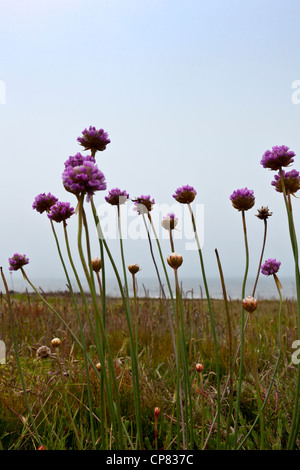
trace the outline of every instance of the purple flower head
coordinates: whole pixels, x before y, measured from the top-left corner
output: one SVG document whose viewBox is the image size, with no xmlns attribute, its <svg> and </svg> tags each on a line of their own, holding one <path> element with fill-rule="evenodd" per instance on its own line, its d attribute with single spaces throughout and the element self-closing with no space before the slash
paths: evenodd
<svg viewBox="0 0 300 470">
<path fill-rule="evenodd" d="M 295 152 L 289 150 L 289 147 L 284 145 L 280 146 L 274 146 L 271 151 L 267 150 L 263 155 L 260 163 L 262 164 L 264 168 L 268 168 L 272 170 L 276 171 L 283 167 L 290 166 L 288 165 L 294 161 Z"/>
<path fill-rule="evenodd" d="M 22 255 L 18 253 L 16 253 L 8 260 L 9 262 L 9 270 L 12 271 L 16 271 L 20 269 L 25 265 L 29 263 L 29 258 L 26 257 L 26 255 Z"/>
<path fill-rule="evenodd" d="M 266 260 L 264 264 L 261 267 L 261 273 L 267 276 L 277 273 L 280 267 L 281 263 L 280 261 L 276 261 L 276 257 L 275 259 L 270 259 Z"/>
<path fill-rule="evenodd" d="M 78 137 L 77 140 L 80 144 L 80 145 L 84 147 L 84 150 L 91 150 L 95 153 L 97 151 L 102 151 L 106 149 L 106 145 L 112 142 L 108 138 L 108 134 L 102 129 L 97 130 L 94 126 L 90 126 L 89 129 L 85 129 L 82 133 L 83 137 Z"/>
<path fill-rule="evenodd" d="M 285 189 L 287 193 L 293 194 L 299 190 L 300 188 L 300 179 L 299 172 L 294 169 L 288 172 L 284 172 L 284 170 L 282 170 L 284 182 Z M 274 176 L 274 179 L 271 183 L 272 186 L 274 186 L 277 192 L 283 192 L 280 175 L 279 171 L 278 174 Z"/>
<path fill-rule="evenodd" d="M 235 208 L 239 211 L 244 211 L 248 210 L 253 207 L 255 200 L 254 194 L 253 190 L 249 190 L 248 188 L 242 188 L 244 189 L 239 189 L 235 191 L 231 194 L 230 199 L 234 208 Z"/>
<path fill-rule="evenodd" d="M 58 200 L 57 198 L 50 193 L 47 194 L 43 193 L 35 197 L 35 199 L 32 205 L 32 208 L 36 210 L 41 214 L 45 211 L 49 212 L 51 208 Z"/>
<path fill-rule="evenodd" d="M 84 161 L 90 161 L 94 163 L 95 163 L 95 159 L 90 155 L 82 155 L 82 154 L 78 152 L 75 156 L 70 156 L 66 161 L 64 164 L 66 169 L 68 166 L 74 167 L 78 166 L 83 165 Z"/>
<path fill-rule="evenodd" d="M 176 217 L 174 213 L 168 213 L 167 216 L 164 216 L 161 223 L 162 227 L 167 230 L 173 230 L 176 226 L 178 222 L 178 218 Z"/>
<path fill-rule="evenodd" d="M 152 210 L 152 206 L 155 204 L 155 200 L 153 198 L 151 201 L 151 196 L 149 195 L 141 195 L 141 196 L 135 199 L 134 202 L 135 205 L 134 210 L 136 210 L 140 216 L 140 214 L 146 214 Z"/>
<path fill-rule="evenodd" d="M 58 223 L 62 222 L 71 217 L 74 213 L 74 208 L 70 206 L 70 202 L 58 202 L 54 205 L 53 205 L 49 214 L 47 214 L 49 219 Z"/>
<path fill-rule="evenodd" d="M 188 185 L 186 185 L 177 189 L 173 195 L 173 197 L 177 202 L 186 204 L 190 204 L 195 198 L 197 194 L 196 190 L 192 187 Z"/>
<path fill-rule="evenodd" d="M 82 157 L 79 153 L 74 157 L 70 157 L 65 163 L 65 169 L 62 175 L 63 183 L 66 190 L 79 196 L 81 194 L 87 194 L 87 201 L 89 201 L 91 196 L 97 191 L 106 189 L 106 184 L 104 175 L 98 168 L 93 159 L 92 161 L 90 156 Z"/>
<path fill-rule="evenodd" d="M 125 190 L 123 191 L 122 192 L 119 188 L 115 188 L 111 190 L 110 189 L 108 196 L 105 197 L 105 199 L 109 204 L 114 205 L 118 205 L 125 204 L 125 203 L 129 197 L 129 196 Z"/>
</svg>

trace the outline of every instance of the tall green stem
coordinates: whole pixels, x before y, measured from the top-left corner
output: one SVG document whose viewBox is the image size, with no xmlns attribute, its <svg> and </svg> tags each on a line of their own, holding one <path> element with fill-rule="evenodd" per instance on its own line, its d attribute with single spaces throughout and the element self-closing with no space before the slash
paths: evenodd
<svg viewBox="0 0 300 470">
<path fill-rule="evenodd" d="M 275 282 L 276 286 L 279 294 L 280 302 L 278 318 L 278 333 L 279 343 L 278 352 L 278 356 L 273 374 L 268 390 L 263 403 L 261 407 L 260 411 L 257 415 L 250 429 L 247 434 L 244 438 L 240 443 L 237 450 L 241 449 L 244 444 L 252 432 L 261 416 L 268 401 L 269 397 L 273 384 L 278 368 L 281 357 L 282 351 L 282 327 L 281 323 L 283 302 L 282 298 L 281 289 L 281 285 L 276 275 L 273 275 Z"/>
<path fill-rule="evenodd" d="M 241 315 L 241 322 L 240 355 L 240 361 L 239 376 L 237 392 L 235 420 L 234 448 L 236 449 L 237 445 L 238 430 L 239 422 L 239 412 L 242 383 L 243 373 L 244 346 L 244 322 L 245 324 L 244 315 L 244 309 L 242 306 Z M 249 264 L 249 253 L 248 246 L 246 225 L 245 218 L 245 212 L 246 211 L 242 210 L 242 217 L 244 237 L 245 244 L 246 258 L 246 262 L 245 271 L 242 288 L 242 299 L 246 298 L 245 297 L 245 290 Z"/>
<path fill-rule="evenodd" d="M 220 445 L 220 406 L 221 402 L 220 385 L 220 374 L 218 354 L 218 343 L 217 339 L 215 326 L 212 309 L 210 296 L 206 276 L 205 269 L 201 247 L 200 242 L 198 236 L 196 224 L 193 212 L 190 203 L 188 206 L 191 217 L 194 234 L 198 250 L 202 275 L 203 280 L 204 284 L 207 301 L 209 312 L 213 336 L 216 366 L 217 386 L 217 446 L 218 449 Z"/>
<path fill-rule="evenodd" d="M 121 224 L 120 207 L 118 204 L 117 208 L 118 216 L 118 229 L 119 233 L 120 247 L 122 263 L 124 279 L 125 286 L 126 300 L 126 308 L 129 331 L 131 356 L 133 373 L 133 384 L 134 382 L 133 390 L 135 406 L 136 414 L 137 436 L 137 442 L 142 449 L 142 423 L 141 419 L 140 398 L 139 382 L 138 363 L 137 349 L 134 345 L 134 341 L 132 331 L 129 298 L 129 294 L 127 278 L 127 274 L 125 262 L 122 233 L 121 228 Z"/>
<path fill-rule="evenodd" d="M 288 220 L 289 230 L 291 243 L 294 257 L 295 267 L 296 288 L 297 298 L 298 326 L 298 339 L 300 339 L 300 280 L 299 263 L 298 246 L 296 234 L 293 217 L 292 207 L 290 198 L 286 191 L 283 172 L 281 167 L 279 170 L 280 174 L 281 184 Z M 297 371 L 297 376 L 294 408 L 292 420 L 290 433 L 287 446 L 287 450 L 293 450 L 295 447 L 300 424 L 299 402 L 300 394 L 300 364 L 298 364 Z"/>
<path fill-rule="evenodd" d="M 68 273 L 61 251 L 59 242 L 54 226 L 52 219 L 51 222 L 51 226 L 54 237 L 59 255 L 65 274 L 72 297 L 78 320 L 81 334 L 84 356 L 86 373 L 87 377 L 87 388 L 90 418 L 93 447 L 95 448 L 95 444 L 96 440 L 95 439 L 94 422 L 92 408 L 92 399 L 90 387 L 89 372 L 87 357 L 86 352 L 86 348 L 82 324 L 76 300 Z M 66 242 L 68 240 L 67 235 L 66 227 L 66 223 L 64 221 L 64 226 L 65 238 Z M 72 261 L 70 250 L 68 243 L 67 244 L 67 249 L 70 261 Z M 74 266 L 72 263 L 73 271 L 77 272 L 76 271 Z"/>
</svg>

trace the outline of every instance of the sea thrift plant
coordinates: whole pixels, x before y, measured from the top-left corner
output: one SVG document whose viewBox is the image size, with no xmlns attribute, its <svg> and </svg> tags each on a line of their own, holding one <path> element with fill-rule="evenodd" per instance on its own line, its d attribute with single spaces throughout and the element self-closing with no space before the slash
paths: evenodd
<svg viewBox="0 0 300 470">
<path fill-rule="evenodd" d="M 138 272 L 139 272 L 141 268 L 140 267 L 139 265 L 135 263 L 136 264 L 130 264 L 128 267 L 129 272 L 133 275 L 134 275 Z"/>
<path fill-rule="evenodd" d="M 254 215 L 260 219 L 261 220 L 266 220 L 270 217 L 272 216 L 272 212 L 270 212 L 268 207 L 266 206 L 267 207 L 262 206 L 261 209 L 258 209 L 258 213 Z"/>
<path fill-rule="evenodd" d="M 190 204 L 195 198 L 197 194 L 197 191 L 192 186 L 186 185 L 177 189 L 173 195 L 173 197 L 177 202 L 185 204 Z"/>
<path fill-rule="evenodd" d="M 243 189 L 238 189 L 231 194 L 230 199 L 232 203 L 233 207 L 239 211 L 246 211 L 250 209 L 254 206 L 255 200 L 254 194 L 253 190 L 249 190 L 248 188 L 241 188 Z"/>
<path fill-rule="evenodd" d="M 115 188 L 111 190 L 110 189 L 108 196 L 105 197 L 106 202 L 107 202 L 112 205 L 118 205 L 125 204 L 129 196 L 125 190 L 121 191 L 119 188 Z"/>
<path fill-rule="evenodd" d="M 91 150 L 93 154 L 97 151 L 104 151 L 107 145 L 111 142 L 108 137 L 108 133 L 101 129 L 97 130 L 94 126 L 90 126 L 82 132 L 82 137 L 78 137 L 77 140 L 82 147 L 84 147 L 84 150 Z"/>
<path fill-rule="evenodd" d="M 91 157 L 87 158 L 83 158 L 82 163 L 76 166 L 73 166 L 73 161 L 70 162 L 70 158 L 65 164 L 65 169 L 62 175 L 63 183 L 66 190 L 74 194 L 79 197 L 80 195 L 85 194 L 87 195 L 87 201 L 89 201 L 90 197 L 94 195 L 95 191 L 106 190 L 106 183 L 105 178 L 103 174 L 98 168 L 96 164 L 92 160 L 91 162 Z"/>
<path fill-rule="evenodd" d="M 50 211 L 47 215 L 49 219 L 58 223 L 65 221 L 69 218 L 74 214 L 74 208 L 72 207 L 71 206 L 69 202 L 58 202 L 52 206 Z"/>
<path fill-rule="evenodd" d="M 141 196 L 137 198 L 134 201 L 135 207 L 134 209 L 138 212 L 139 216 L 141 214 L 146 214 L 152 210 L 152 206 L 155 204 L 155 200 L 149 195 L 141 195 Z"/>
<path fill-rule="evenodd" d="M 167 230 L 174 230 L 178 223 L 178 219 L 175 215 L 174 213 L 168 213 L 167 216 L 164 216 L 161 222 L 162 227 Z"/>
<path fill-rule="evenodd" d="M 18 253 L 16 253 L 10 258 L 9 259 L 9 270 L 12 271 L 16 271 L 20 269 L 25 265 L 29 264 L 29 258 L 27 258 L 25 254 L 22 255 Z"/>
<path fill-rule="evenodd" d="M 36 196 L 34 201 L 31 207 L 41 214 L 46 211 L 47 212 L 49 212 L 51 208 L 58 200 L 58 198 L 57 198 L 50 193 L 46 194 L 47 193 L 43 193 Z"/>
<path fill-rule="evenodd" d="M 276 171 L 283 167 L 289 166 L 294 160 L 295 153 L 288 148 L 290 147 L 283 145 L 281 146 L 276 146 L 272 147 L 272 150 L 267 150 L 263 155 L 260 163 L 261 163 L 263 167 L 272 170 Z"/>
<path fill-rule="evenodd" d="M 294 169 L 286 173 L 283 169 L 282 174 L 284 182 L 286 193 L 294 194 L 295 193 L 300 189 L 300 179 L 299 172 Z M 278 174 L 274 176 L 274 180 L 271 183 L 272 186 L 274 186 L 277 192 L 283 192 L 282 183 L 280 173 L 278 173 Z"/>
<path fill-rule="evenodd" d="M 167 261 L 170 267 L 174 268 L 172 269 L 177 269 L 181 266 L 183 262 L 183 258 L 182 255 L 175 253 L 173 253 L 168 256 Z"/>
<path fill-rule="evenodd" d="M 244 309 L 245 310 L 250 313 L 253 313 L 257 308 L 258 303 L 257 300 L 253 297 L 251 296 L 249 296 L 242 300 L 242 304 Z"/>
<path fill-rule="evenodd" d="M 281 263 L 281 262 L 276 260 L 276 258 L 274 259 L 269 258 L 271 259 L 266 260 L 264 264 L 261 267 L 261 273 L 267 276 L 269 276 L 277 273 L 280 267 Z"/>
<path fill-rule="evenodd" d="M 93 271 L 97 273 L 101 270 L 102 266 L 102 260 L 100 258 L 96 257 L 92 258 L 91 262 Z"/>
</svg>

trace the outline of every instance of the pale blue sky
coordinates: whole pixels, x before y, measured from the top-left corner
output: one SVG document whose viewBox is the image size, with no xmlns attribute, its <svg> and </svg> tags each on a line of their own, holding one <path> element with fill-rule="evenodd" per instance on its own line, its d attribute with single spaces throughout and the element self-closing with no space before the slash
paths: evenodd
<svg viewBox="0 0 300 470">
<path fill-rule="evenodd" d="M 173 204 L 172 194 L 180 185 L 189 184 L 197 189 L 196 203 L 204 205 L 204 241 L 203 252 L 208 276 L 218 276 L 214 250 L 218 248 L 226 276 L 242 276 L 245 265 L 241 215 L 232 208 L 229 197 L 233 190 L 247 186 L 255 191 L 256 205 L 247 215 L 251 261 L 249 275 L 256 274 L 264 224 L 254 216 L 258 207 L 268 204 L 273 213 L 270 223 L 265 258 L 274 257 L 282 261 L 281 276 L 293 275 L 293 264 L 282 197 L 270 185 L 274 173 L 261 168 L 260 161 L 263 152 L 275 145 L 287 145 L 297 153 L 294 168 L 299 169 L 300 143 L 300 106 L 292 102 L 292 83 L 300 78 L 299 54 L 300 44 L 299 22 L 300 5 L 298 0 L 214 0 L 97 0 L 5 1 L 0 2 L 0 79 L 6 84 L 6 104 L 0 104 L 2 176 L 1 180 L 2 222 L 0 253 L 0 263 L 7 271 L 9 257 L 16 251 L 26 253 L 31 260 L 26 272 L 33 278 L 63 276 L 48 220 L 31 209 L 36 194 L 50 191 L 62 200 L 75 201 L 62 187 L 61 176 L 65 159 L 81 150 L 76 140 L 84 128 L 93 125 L 108 132 L 112 143 L 97 158 L 98 165 L 106 177 L 108 189 L 118 186 L 128 191 L 131 197 L 149 193 L 159 204 Z M 143 268 L 143 275 L 155 273 L 145 240 L 127 240 L 125 246 L 126 262 L 138 262 Z M 199 275 L 197 252 L 184 252 L 184 240 L 176 242 L 176 250 L 184 255 L 182 276 Z M 76 218 L 69 223 L 70 237 L 76 234 Z M 119 263 L 118 245 L 111 240 L 110 245 Z M 299 228 L 298 200 L 294 199 L 296 224 Z M 101 205 L 107 192 L 96 195 L 95 203 Z M 165 256 L 170 252 L 168 242 L 163 242 Z M 98 256 L 98 245 L 95 237 L 94 250 Z"/>
</svg>

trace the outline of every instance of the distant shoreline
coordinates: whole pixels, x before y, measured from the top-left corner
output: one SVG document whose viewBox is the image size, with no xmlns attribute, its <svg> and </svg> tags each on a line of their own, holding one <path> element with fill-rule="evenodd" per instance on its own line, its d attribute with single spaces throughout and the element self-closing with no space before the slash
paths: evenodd
<svg viewBox="0 0 300 470">
<path fill-rule="evenodd" d="M 68 293 L 67 282 L 63 279 L 41 279 L 37 280 L 32 278 L 32 281 L 40 293 L 56 295 Z M 159 298 L 163 296 L 156 278 L 144 278 L 141 276 L 137 276 L 137 294 L 140 299 L 145 298 Z M 180 284 L 182 288 L 182 297 L 198 299 L 206 298 L 205 291 L 202 280 L 197 278 L 183 278 Z M 255 294 L 256 299 L 279 299 L 278 292 L 273 279 L 261 276 L 259 280 Z M 241 298 L 242 280 L 238 278 L 228 278 L 226 281 L 227 298 L 232 300 Z M 281 277 L 281 282 L 283 287 L 282 292 L 283 298 L 292 299 L 296 299 L 296 288 L 294 279 L 291 277 Z M 21 278 L 16 279 L 8 279 L 8 285 L 11 292 L 20 294 L 28 292 L 33 292 L 32 288 Z M 213 299 L 223 299 L 223 294 L 219 278 L 208 278 L 209 296 Z M 119 287 L 115 278 L 106 278 L 106 296 L 109 298 L 121 298 Z M 255 279 L 249 276 L 246 287 L 245 296 L 252 296 L 252 292 Z M 162 277 L 164 291 L 167 298 L 171 297 L 166 282 Z M 129 296 L 133 298 L 133 293 L 131 279 L 128 278 Z M 75 281 L 71 280 L 74 293 L 80 293 Z M 83 290 L 89 295 L 89 290 L 86 283 L 82 281 Z M 170 279 L 173 295 L 175 295 L 173 279 Z M 0 291 L 4 292 L 4 288 L 0 285 Z"/>
</svg>

